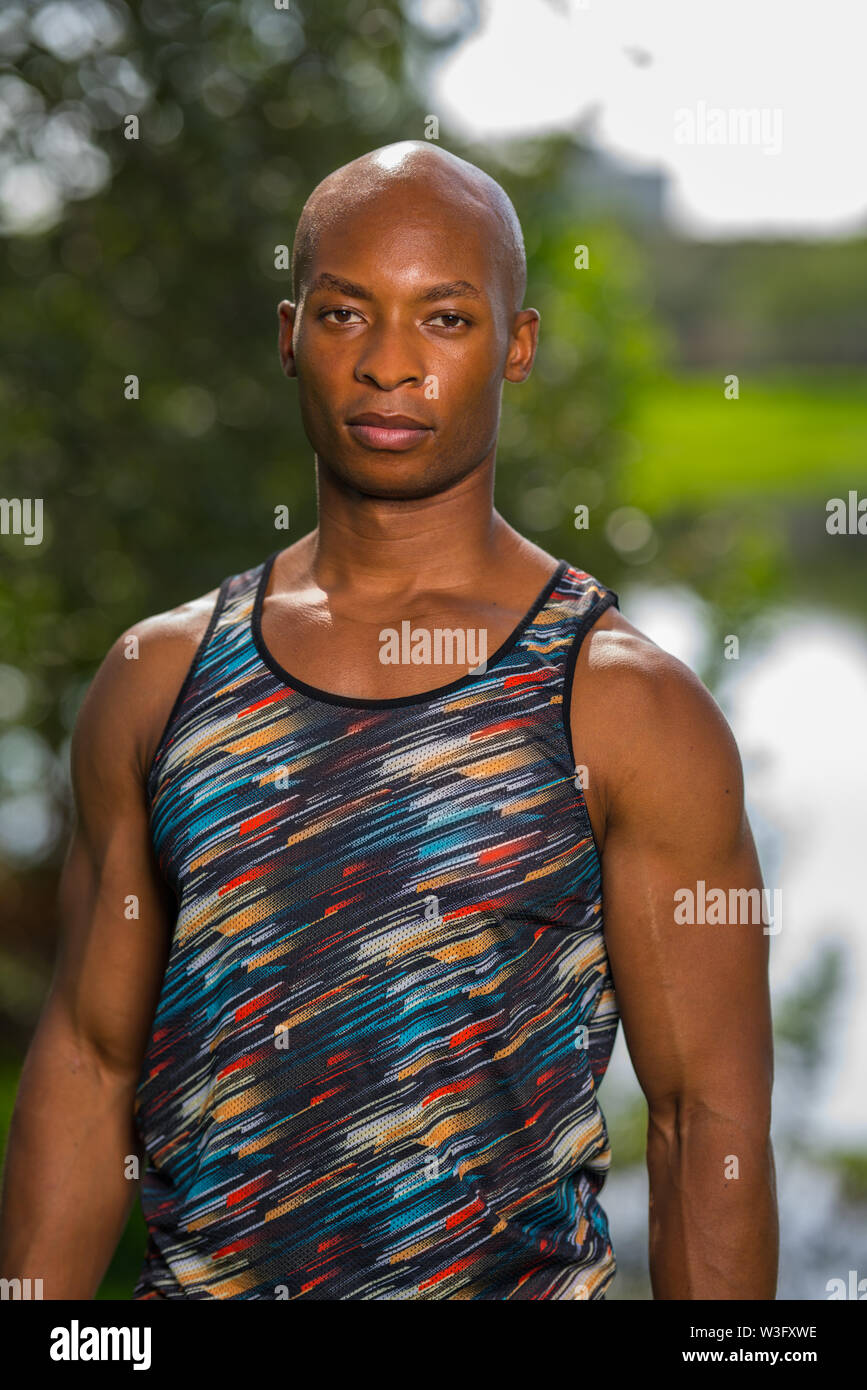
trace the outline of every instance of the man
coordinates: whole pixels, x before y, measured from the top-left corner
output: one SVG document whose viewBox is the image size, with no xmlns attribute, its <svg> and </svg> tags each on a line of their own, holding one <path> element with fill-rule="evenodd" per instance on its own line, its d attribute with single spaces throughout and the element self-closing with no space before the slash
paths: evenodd
<svg viewBox="0 0 867 1390">
<path fill-rule="evenodd" d="M 621 617 L 612 590 L 520 536 L 492 507 L 502 381 L 525 381 L 535 356 L 540 315 L 522 306 L 526 273 L 520 225 L 504 190 L 474 166 L 423 143 L 407 142 L 368 154 L 331 174 L 310 196 L 295 233 L 292 301 L 279 304 L 279 350 L 316 457 L 320 520 L 315 531 L 187 605 L 137 624 L 108 653 L 79 714 L 71 759 L 79 819 L 62 882 L 63 933 L 55 980 L 24 1068 L 7 1165 L 2 1275 L 43 1278 L 46 1297 L 93 1297 L 130 1209 L 139 1154 L 149 1243 L 135 1298 L 603 1299 L 616 1270 L 607 1221 L 598 1200 L 611 1155 L 597 1094 L 620 1017 L 649 1111 L 650 1269 L 656 1299 L 774 1298 L 778 1230 L 769 1126 L 772 1061 L 765 934 L 760 923 L 684 924 L 676 904 L 701 882 L 727 892 L 761 887 L 734 739 L 700 681 Z"/>
</svg>

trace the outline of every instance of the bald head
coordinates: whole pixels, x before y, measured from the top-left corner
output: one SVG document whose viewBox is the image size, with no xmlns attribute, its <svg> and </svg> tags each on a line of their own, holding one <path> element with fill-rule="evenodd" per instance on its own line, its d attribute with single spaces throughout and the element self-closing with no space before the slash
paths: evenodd
<svg viewBox="0 0 867 1390">
<path fill-rule="evenodd" d="M 483 170 L 439 147 L 423 141 L 407 141 L 380 147 L 331 172 L 313 191 L 304 205 L 297 225 L 292 254 L 292 295 L 296 304 L 303 292 L 318 240 L 324 230 L 350 217 L 355 210 L 366 209 L 372 204 L 399 192 L 402 205 L 412 211 L 415 196 L 422 192 L 453 210 L 455 218 L 464 229 L 474 219 L 481 233 L 491 237 L 496 248 L 495 260 L 502 273 L 502 290 L 509 313 L 521 309 L 526 288 L 526 259 L 521 228 L 514 206 L 502 187 Z"/>
</svg>

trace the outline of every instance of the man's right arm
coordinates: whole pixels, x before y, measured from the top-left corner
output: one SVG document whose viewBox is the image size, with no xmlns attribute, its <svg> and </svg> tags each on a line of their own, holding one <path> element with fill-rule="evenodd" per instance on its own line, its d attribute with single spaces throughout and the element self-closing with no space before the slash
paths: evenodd
<svg viewBox="0 0 867 1390">
<path fill-rule="evenodd" d="M 92 1299 L 112 1257 L 138 1188 L 129 1156 L 141 1157 L 132 1122 L 135 1090 L 157 1002 L 171 935 L 172 906 L 153 859 L 144 784 L 149 760 L 208 618 L 208 604 L 201 601 L 129 629 L 141 639 L 138 660 L 126 660 L 126 634 L 113 645 L 88 691 L 74 730 L 71 758 L 76 823 L 60 883 L 60 937 L 53 981 L 23 1068 L 9 1138 L 0 1222 L 0 1278 L 43 1280 L 43 1298 Z"/>
</svg>

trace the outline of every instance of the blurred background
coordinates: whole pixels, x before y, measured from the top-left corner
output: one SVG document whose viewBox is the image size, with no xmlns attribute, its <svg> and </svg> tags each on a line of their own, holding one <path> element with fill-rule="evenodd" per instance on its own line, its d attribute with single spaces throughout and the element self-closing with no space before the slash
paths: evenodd
<svg viewBox="0 0 867 1390">
<path fill-rule="evenodd" d="M 826 1299 L 829 1278 L 867 1277 L 867 954 L 863 878 L 867 678 L 865 535 L 828 532 L 828 502 L 867 496 L 867 188 L 863 155 L 865 93 L 851 7 L 826 0 L 821 25 L 775 0 L 757 10 L 735 0 L 718 17 L 687 3 L 425 0 L 400 3 L 167 0 L 7 0 L 0 14 L 0 494 L 43 499 L 43 541 L 28 546 L 4 509 L 0 559 L 0 1139 L 8 1124 L 21 1063 L 48 985 L 57 930 L 56 887 L 71 822 L 67 746 L 79 703 L 106 649 L 131 622 L 204 592 L 315 526 L 312 462 L 291 383 L 278 369 L 276 303 L 291 292 L 281 257 L 307 193 L 333 168 L 386 142 L 427 138 L 483 167 L 507 187 L 523 224 L 530 270 L 526 303 L 541 310 L 541 343 L 531 380 L 504 388 L 496 506 L 517 529 L 619 591 L 623 613 L 702 676 L 732 723 L 745 763 L 749 810 L 768 888 L 782 890 L 782 930 L 770 940 L 777 1059 L 774 1127 L 782 1232 L 779 1298 Z M 611 1298 L 648 1299 L 646 1110 L 621 1034 L 601 1094 L 614 1152 L 604 1199 L 619 1267 Z M 136 1209 L 99 1296 L 129 1298 L 145 1243 Z M 274 507 L 289 507 L 290 531 L 274 532 Z M 139 399 L 124 396 L 130 374 L 140 380 Z"/>
</svg>

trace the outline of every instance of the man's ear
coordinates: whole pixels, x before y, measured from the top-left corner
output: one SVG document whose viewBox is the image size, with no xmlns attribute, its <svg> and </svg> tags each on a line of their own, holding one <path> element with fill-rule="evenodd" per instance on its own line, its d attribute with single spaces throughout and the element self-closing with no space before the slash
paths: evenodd
<svg viewBox="0 0 867 1390">
<path fill-rule="evenodd" d="M 541 317 L 539 311 L 533 308 L 528 308 L 519 311 L 514 317 L 512 328 L 512 338 L 504 374 L 505 379 L 514 382 L 522 382 L 529 377 L 535 359 Z"/>
<path fill-rule="evenodd" d="M 288 300 L 283 300 L 278 305 L 278 348 L 282 370 L 289 377 L 296 376 L 292 339 L 295 317 L 296 306 Z"/>
</svg>

